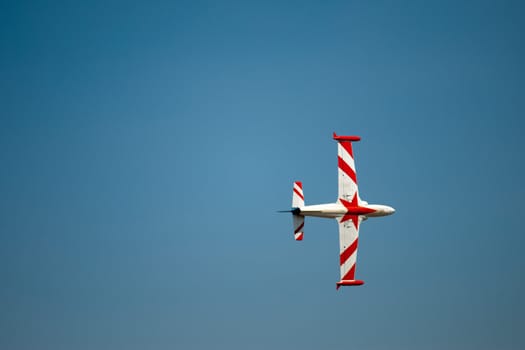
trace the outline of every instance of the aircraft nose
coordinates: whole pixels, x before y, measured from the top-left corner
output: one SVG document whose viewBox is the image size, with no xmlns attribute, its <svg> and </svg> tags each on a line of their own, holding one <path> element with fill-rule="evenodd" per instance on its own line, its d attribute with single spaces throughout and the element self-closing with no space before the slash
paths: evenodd
<svg viewBox="0 0 525 350">
<path fill-rule="evenodd" d="M 387 214 L 390 215 L 395 213 L 395 209 L 391 207 L 387 207 Z"/>
</svg>

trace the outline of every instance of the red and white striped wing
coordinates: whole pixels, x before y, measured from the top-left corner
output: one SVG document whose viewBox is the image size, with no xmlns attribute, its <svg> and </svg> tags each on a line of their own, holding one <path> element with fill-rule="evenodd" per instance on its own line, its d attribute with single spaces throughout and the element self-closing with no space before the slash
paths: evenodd
<svg viewBox="0 0 525 350">
<path fill-rule="evenodd" d="M 346 216 L 343 218 L 338 218 L 339 226 L 340 250 L 340 275 L 341 281 L 351 281 L 355 280 L 355 272 L 357 256 L 359 229 L 359 225 L 364 218 L 361 216 L 354 216 Z"/>
<path fill-rule="evenodd" d="M 352 143 L 349 141 L 338 141 L 338 182 L 339 198 L 342 198 L 350 202 L 358 191 L 356 171 L 352 148 Z"/>
</svg>

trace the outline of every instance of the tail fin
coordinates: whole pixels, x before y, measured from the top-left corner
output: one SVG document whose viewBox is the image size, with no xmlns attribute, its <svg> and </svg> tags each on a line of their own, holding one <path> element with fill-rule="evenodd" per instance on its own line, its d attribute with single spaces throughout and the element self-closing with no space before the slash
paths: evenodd
<svg viewBox="0 0 525 350">
<path fill-rule="evenodd" d="M 302 184 L 299 180 L 294 183 L 293 190 L 292 205 L 294 236 L 295 240 L 300 241 L 303 239 L 304 233 L 303 229 L 304 225 L 304 216 L 298 215 L 300 212 L 299 208 L 305 206 L 304 196 L 302 186 Z"/>
<path fill-rule="evenodd" d="M 295 240 L 299 241 L 303 240 L 304 232 L 303 227 L 304 229 L 304 216 L 294 214 L 293 217 L 294 236 Z"/>
<path fill-rule="evenodd" d="M 302 182 L 298 181 L 294 182 L 293 190 L 292 207 L 292 208 L 296 208 L 303 207 L 305 204 L 303 191 L 302 186 Z"/>
</svg>

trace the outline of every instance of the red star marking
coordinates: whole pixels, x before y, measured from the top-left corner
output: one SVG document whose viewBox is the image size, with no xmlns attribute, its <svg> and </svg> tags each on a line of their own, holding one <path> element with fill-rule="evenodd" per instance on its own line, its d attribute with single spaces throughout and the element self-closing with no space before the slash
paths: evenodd
<svg viewBox="0 0 525 350">
<path fill-rule="evenodd" d="M 345 214 L 341 220 L 341 223 L 349 220 L 353 220 L 352 221 L 356 229 L 357 230 L 358 230 L 359 220 L 357 215 L 347 214 Z"/>
<path fill-rule="evenodd" d="M 355 209 L 359 207 L 358 205 L 358 201 L 357 192 L 356 192 L 351 202 L 349 202 L 343 199 L 340 199 L 341 203 L 347 208 L 347 212 L 340 221 L 341 223 L 349 220 L 353 220 L 352 221 L 356 229 L 357 230 L 358 230 L 359 220 L 358 215 L 352 214 L 352 209 Z"/>
</svg>

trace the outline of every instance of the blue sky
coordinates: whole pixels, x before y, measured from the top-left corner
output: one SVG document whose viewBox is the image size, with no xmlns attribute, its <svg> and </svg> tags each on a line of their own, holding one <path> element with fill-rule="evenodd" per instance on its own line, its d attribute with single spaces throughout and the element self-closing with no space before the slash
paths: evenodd
<svg viewBox="0 0 525 350">
<path fill-rule="evenodd" d="M 525 91 L 523 5 L 518 1 L 357 1 L 89 2 L 16 1 L 0 4 L 0 348 L 11 349 L 292 349 L 347 348 L 374 349 L 523 349 L 525 320 L 522 210 Z M 363 287 L 334 290 L 339 277 L 337 224 L 332 220 L 306 219 L 304 242 L 294 242 L 290 216 L 274 212 L 290 206 L 293 180 L 302 180 L 307 203 L 332 202 L 337 196 L 336 144 L 331 138 L 332 131 L 363 137 L 354 147 L 361 196 L 369 202 L 392 205 L 397 214 L 362 224 L 356 276 L 366 282 Z"/>
</svg>

